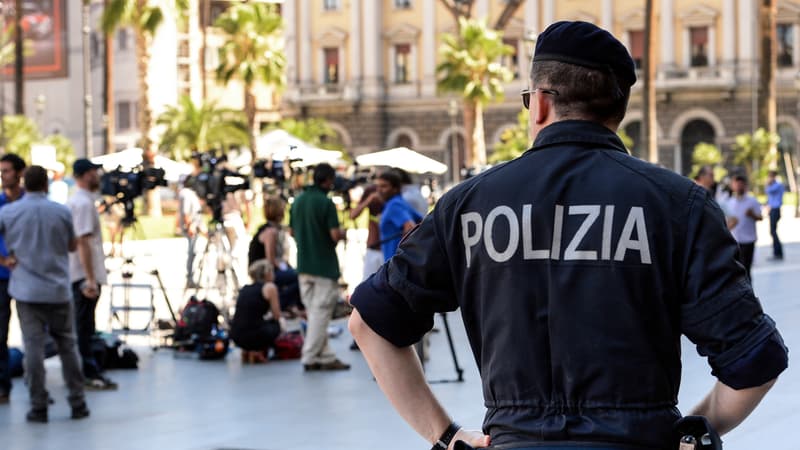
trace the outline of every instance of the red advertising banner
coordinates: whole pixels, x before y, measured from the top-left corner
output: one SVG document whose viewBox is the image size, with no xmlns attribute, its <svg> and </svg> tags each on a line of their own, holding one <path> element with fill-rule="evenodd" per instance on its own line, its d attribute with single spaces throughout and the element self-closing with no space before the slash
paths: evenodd
<svg viewBox="0 0 800 450">
<path fill-rule="evenodd" d="M 66 0 L 22 0 L 22 14 L 21 27 L 23 34 L 25 52 L 24 61 L 24 74 L 26 79 L 37 79 L 67 77 L 67 65 Z M 4 9 L 6 29 L 12 27 L 15 19 L 14 1 L 7 1 Z M 3 72 L 6 77 L 13 75 L 13 61 L 3 68 Z M 9 37 L 13 40 L 13 34 Z"/>
</svg>

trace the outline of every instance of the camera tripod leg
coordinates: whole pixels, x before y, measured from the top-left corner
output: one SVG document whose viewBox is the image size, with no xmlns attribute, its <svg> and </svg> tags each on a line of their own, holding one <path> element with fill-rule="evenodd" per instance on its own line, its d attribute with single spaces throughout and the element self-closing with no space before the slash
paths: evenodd
<svg viewBox="0 0 800 450">
<path fill-rule="evenodd" d="M 151 271 L 151 275 L 155 276 L 157 280 L 166 304 L 172 319 L 176 323 L 178 321 L 173 308 L 166 292 L 166 290 L 159 272 L 156 268 L 155 270 Z"/>
<path fill-rule="evenodd" d="M 464 382 L 463 371 L 458 361 L 455 349 L 451 332 L 447 318 L 446 313 L 439 313 L 443 321 L 447 339 L 453 361 L 457 377 L 456 379 L 449 379 L 428 381 L 429 384 L 457 382 Z"/>
</svg>

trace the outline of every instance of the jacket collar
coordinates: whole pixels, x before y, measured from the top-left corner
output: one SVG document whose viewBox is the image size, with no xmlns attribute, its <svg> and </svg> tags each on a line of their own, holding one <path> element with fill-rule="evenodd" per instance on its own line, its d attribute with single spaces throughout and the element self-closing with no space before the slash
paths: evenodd
<svg viewBox="0 0 800 450">
<path fill-rule="evenodd" d="M 628 153 L 620 138 L 610 129 L 598 123 L 589 121 L 579 120 L 564 120 L 552 124 L 542 129 L 539 133 L 532 147 L 529 151 L 535 151 L 552 146 L 564 144 L 591 144 L 594 149 L 601 149 L 616 150 L 624 153 Z"/>
</svg>

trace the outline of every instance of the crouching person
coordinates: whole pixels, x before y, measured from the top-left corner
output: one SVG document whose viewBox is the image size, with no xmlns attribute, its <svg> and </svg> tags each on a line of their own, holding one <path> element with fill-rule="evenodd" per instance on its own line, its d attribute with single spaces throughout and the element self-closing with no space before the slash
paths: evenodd
<svg viewBox="0 0 800 450">
<path fill-rule="evenodd" d="M 276 338 L 285 328 L 281 314 L 278 290 L 274 282 L 274 273 L 272 265 L 265 258 L 254 262 L 249 268 L 249 274 L 253 283 L 242 287 L 239 294 L 233 319 L 231 325 L 230 335 L 236 345 L 242 349 L 242 358 L 244 362 L 265 362 L 268 349 L 273 346 Z M 265 318 L 269 312 L 269 318 Z"/>
<path fill-rule="evenodd" d="M 22 199 L 7 206 L 0 211 L 0 232 L 4 237 L 11 255 L 0 262 L 12 270 L 9 285 L 9 292 L 17 301 L 17 310 L 25 348 L 25 375 L 30 394 L 31 409 L 27 414 L 28 422 L 48 422 L 48 395 L 45 385 L 44 348 L 47 335 L 51 335 L 55 341 L 61 361 L 64 379 L 69 391 L 68 401 L 72 409 L 71 418 L 80 419 L 89 416 L 89 411 L 85 403 L 82 374 L 76 341 L 68 256 L 70 251 L 74 251 L 77 245 L 70 212 L 66 207 L 47 199 L 48 178 L 46 170 L 39 166 L 32 166 L 25 171 L 24 182 L 27 193 Z"/>
</svg>

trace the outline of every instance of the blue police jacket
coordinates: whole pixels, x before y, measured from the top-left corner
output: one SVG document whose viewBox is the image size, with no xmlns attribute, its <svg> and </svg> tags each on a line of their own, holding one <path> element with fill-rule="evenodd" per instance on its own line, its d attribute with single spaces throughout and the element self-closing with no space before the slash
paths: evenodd
<svg viewBox="0 0 800 450">
<path fill-rule="evenodd" d="M 765 315 L 736 256 L 738 246 L 726 228 L 723 213 L 706 191 L 684 177 L 630 156 L 615 133 L 600 124 L 582 121 L 562 121 L 542 129 L 532 148 L 520 157 L 463 182 L 441 198 L 433 212 L 404 239 L 394 257 L 354 292 L 351 301 L 369 326 L 396 346 L 410 346 L 432 327 L 434 313 L 460 309 L 470 344 L 480 371 L 486 408 L 484 431 L 491 435 L 493 446 L 521 447 L 545 441 L 612 444 L 621 448 L 665 448 L 674 446 L 670 428 L 681 415 L 676 407 L 681 375 L 680 335 L 685 334 L 709 362 L 714 376 L 734 389 L 757 386 L 774 378 L 787 367 L 787 351 L 772 319 Z"/>
</svg>

